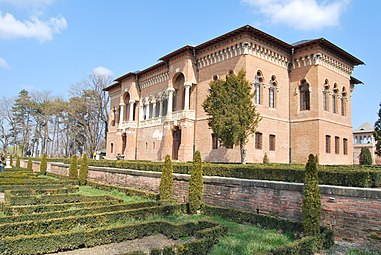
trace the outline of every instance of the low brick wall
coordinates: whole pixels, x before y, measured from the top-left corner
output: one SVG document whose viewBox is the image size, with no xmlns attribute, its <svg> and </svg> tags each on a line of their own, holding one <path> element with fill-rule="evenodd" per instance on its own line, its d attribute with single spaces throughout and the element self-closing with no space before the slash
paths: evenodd
<svg viewBox="0 0 381 255">
<path fill-rule="evenodd" d="M 204 177 L 204 202 L 208 204 L 240 209 L 253 210 L 257 212 L 300 221 L 302 217 L 301 210 L 303 184 L 281 182 L 214 177 Z M 377 247 L 381 247 L 381 189 L 356 188 L 321 185 L 322 219 L 323 224 L 333 229 L 337 240 L 347 240 L 359 243 L 373 244 Z M 147 191 L 158 192 L 161 173 L 111 168 L 89 167 L 89 179 L 98 182 L 120 186 L 130 187 Z M 174 192 L 177 199 L 182 202 L 187 201 L 189 175 L 174 174 Z M 48 172 L 63 175 L 68 175 L 68 165 L 60 163 L 48 163 Z"/>
</svg>

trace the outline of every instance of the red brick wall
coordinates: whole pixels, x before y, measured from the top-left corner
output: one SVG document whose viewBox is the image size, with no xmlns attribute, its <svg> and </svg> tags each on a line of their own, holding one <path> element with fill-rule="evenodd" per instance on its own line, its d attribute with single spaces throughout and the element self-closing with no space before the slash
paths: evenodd
<svg viewBox="0 0 381 255">
<path fill-rule="evenodd" d="M 204 177 L 204 202 L 208 204 L 240 209 L 257 211 L 262 213 L 299 221 L 302 217 L 301 210 L 303 184 L 295 183 L 237 179 L 233 178 Z M 323 224 L 333 228 L 337 240 L 348 240 L 361 243 L 373 244 L 381 248 L 381 189 L 374 189 L 343 187 L 321 185 L 322 219 Z M 148 191 L 159 192 L 160 173 L 122 169 L 102 168 L 90 167 L 89 178 L 99 182 L 121 186 L 125 186 Z M 175 197 L 181 202 L 187 201 L 189 175 L 174 174 Z M 67 175 L 62 164 L 52 163 L 47 172 Z"/>
</svg>

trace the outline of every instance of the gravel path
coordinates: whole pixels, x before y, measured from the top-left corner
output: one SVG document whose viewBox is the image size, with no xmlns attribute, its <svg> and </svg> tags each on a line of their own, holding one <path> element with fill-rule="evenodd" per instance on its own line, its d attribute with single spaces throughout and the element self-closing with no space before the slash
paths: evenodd
<svg viewBox="0 0 381 255">
<path fill-rule="evenodd" d="M 150 236 L 139 239 L 110 244 L 97 246 L 96 247 L 77 249 L 77 250 L 55 253 L 49 255 L 103 255 L 105 254 L 110 255 L 114 255 L 123 254 L 129 252 L 138 251 L 142 251 L 149 254 L 150 250 L 154 248 L 162 248 L 176 244 L 181 244 L 185 242 L 181 240 L 174 240 L 170 239 L 164 235 L 160 234 Z"/>
</svg>

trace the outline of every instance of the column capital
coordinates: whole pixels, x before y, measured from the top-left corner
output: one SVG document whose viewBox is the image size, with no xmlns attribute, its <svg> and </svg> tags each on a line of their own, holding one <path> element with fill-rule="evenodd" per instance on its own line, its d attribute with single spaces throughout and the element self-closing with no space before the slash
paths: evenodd
<svg viewBox="0 0 381 255">
<path fill-rule="evenodd" d="M 185 82 L 184 85 L 184 87 L 192 87 L 193 83 L 192 85 L 192 82 Z"/>
<path fill-rule="evenodd" d="M 131 104 L 135 103 L 135 100 L 131 100 L 133 99 L 129 100 L 130 105 Z"/>
<path fill-rule="evenodd" d="M 170 93 L 171 91 L 172 93 L 176 90 L 172 87 L 169 87 L 169 89 L 168 87 L 166 91 Z"/>
<path fill-rule="evenodd" d="M 123 103 L 120 103 L 119 106 L 125 106 L 127 104 Z"/>
</svg>

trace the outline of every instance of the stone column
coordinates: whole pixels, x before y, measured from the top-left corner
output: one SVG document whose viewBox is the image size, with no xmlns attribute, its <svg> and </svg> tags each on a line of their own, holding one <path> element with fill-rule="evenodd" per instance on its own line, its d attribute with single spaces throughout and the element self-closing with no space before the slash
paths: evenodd
<svg viewBox="0 0 381 255">
<path fill-rule="evenodd" d="M 134 107 L 135 100 L 134 102 L 134 100 L 130 100 L 129 103 L 129 121 L 133 121 Z"/>
<path fill-rule="evenodd" d="M 152 117 L 156 117 L 156 101 L 152 101 L 153 106 L 152 107 Z"/>
<path fill-rule="evenodd" d="M 120 111 L 119 120 L 119 124 L 122 124 L 124 116 L 124 109 L 125 105 L 124 103 L 120 103 Z"/>
<path fill-rule="evenodd" d="M 161 117 L 163 112 L 163 100 L 161 99 L 159 99 L 159 117 Z"/>
<path fill-rule="evenodd" d="M 144 105 L 141 101 L 140 104 L 140 110 L 139 114 L 140 112 L 139 116 L 140 114 L 140 119 L 141 121 L 144 120 Z"/>
<path fill-rule="evenodd" d="M 150 117 L 150 104 L 148 100 L 146 103 L 146 118 L 147 120 L 150 119 L 151 115 Z"/>
<path fill-rule="evenodd" d="M 167 115 L 171 113 L 172 113 L 173 105 L 173 92 L 175 91 L 174 88 L 170 88 L 166 89 L 168 90 L 168 104 Z"/>
<path fill-rule="evenodd" d="M 184 106 L 184 110 L 189 110 L 190 94 L 190 89 L 192 85 L 193 84 L 189 82 L 185 82 L 187 83 L 184 83 L 185 91 Z"/>
</svg>

